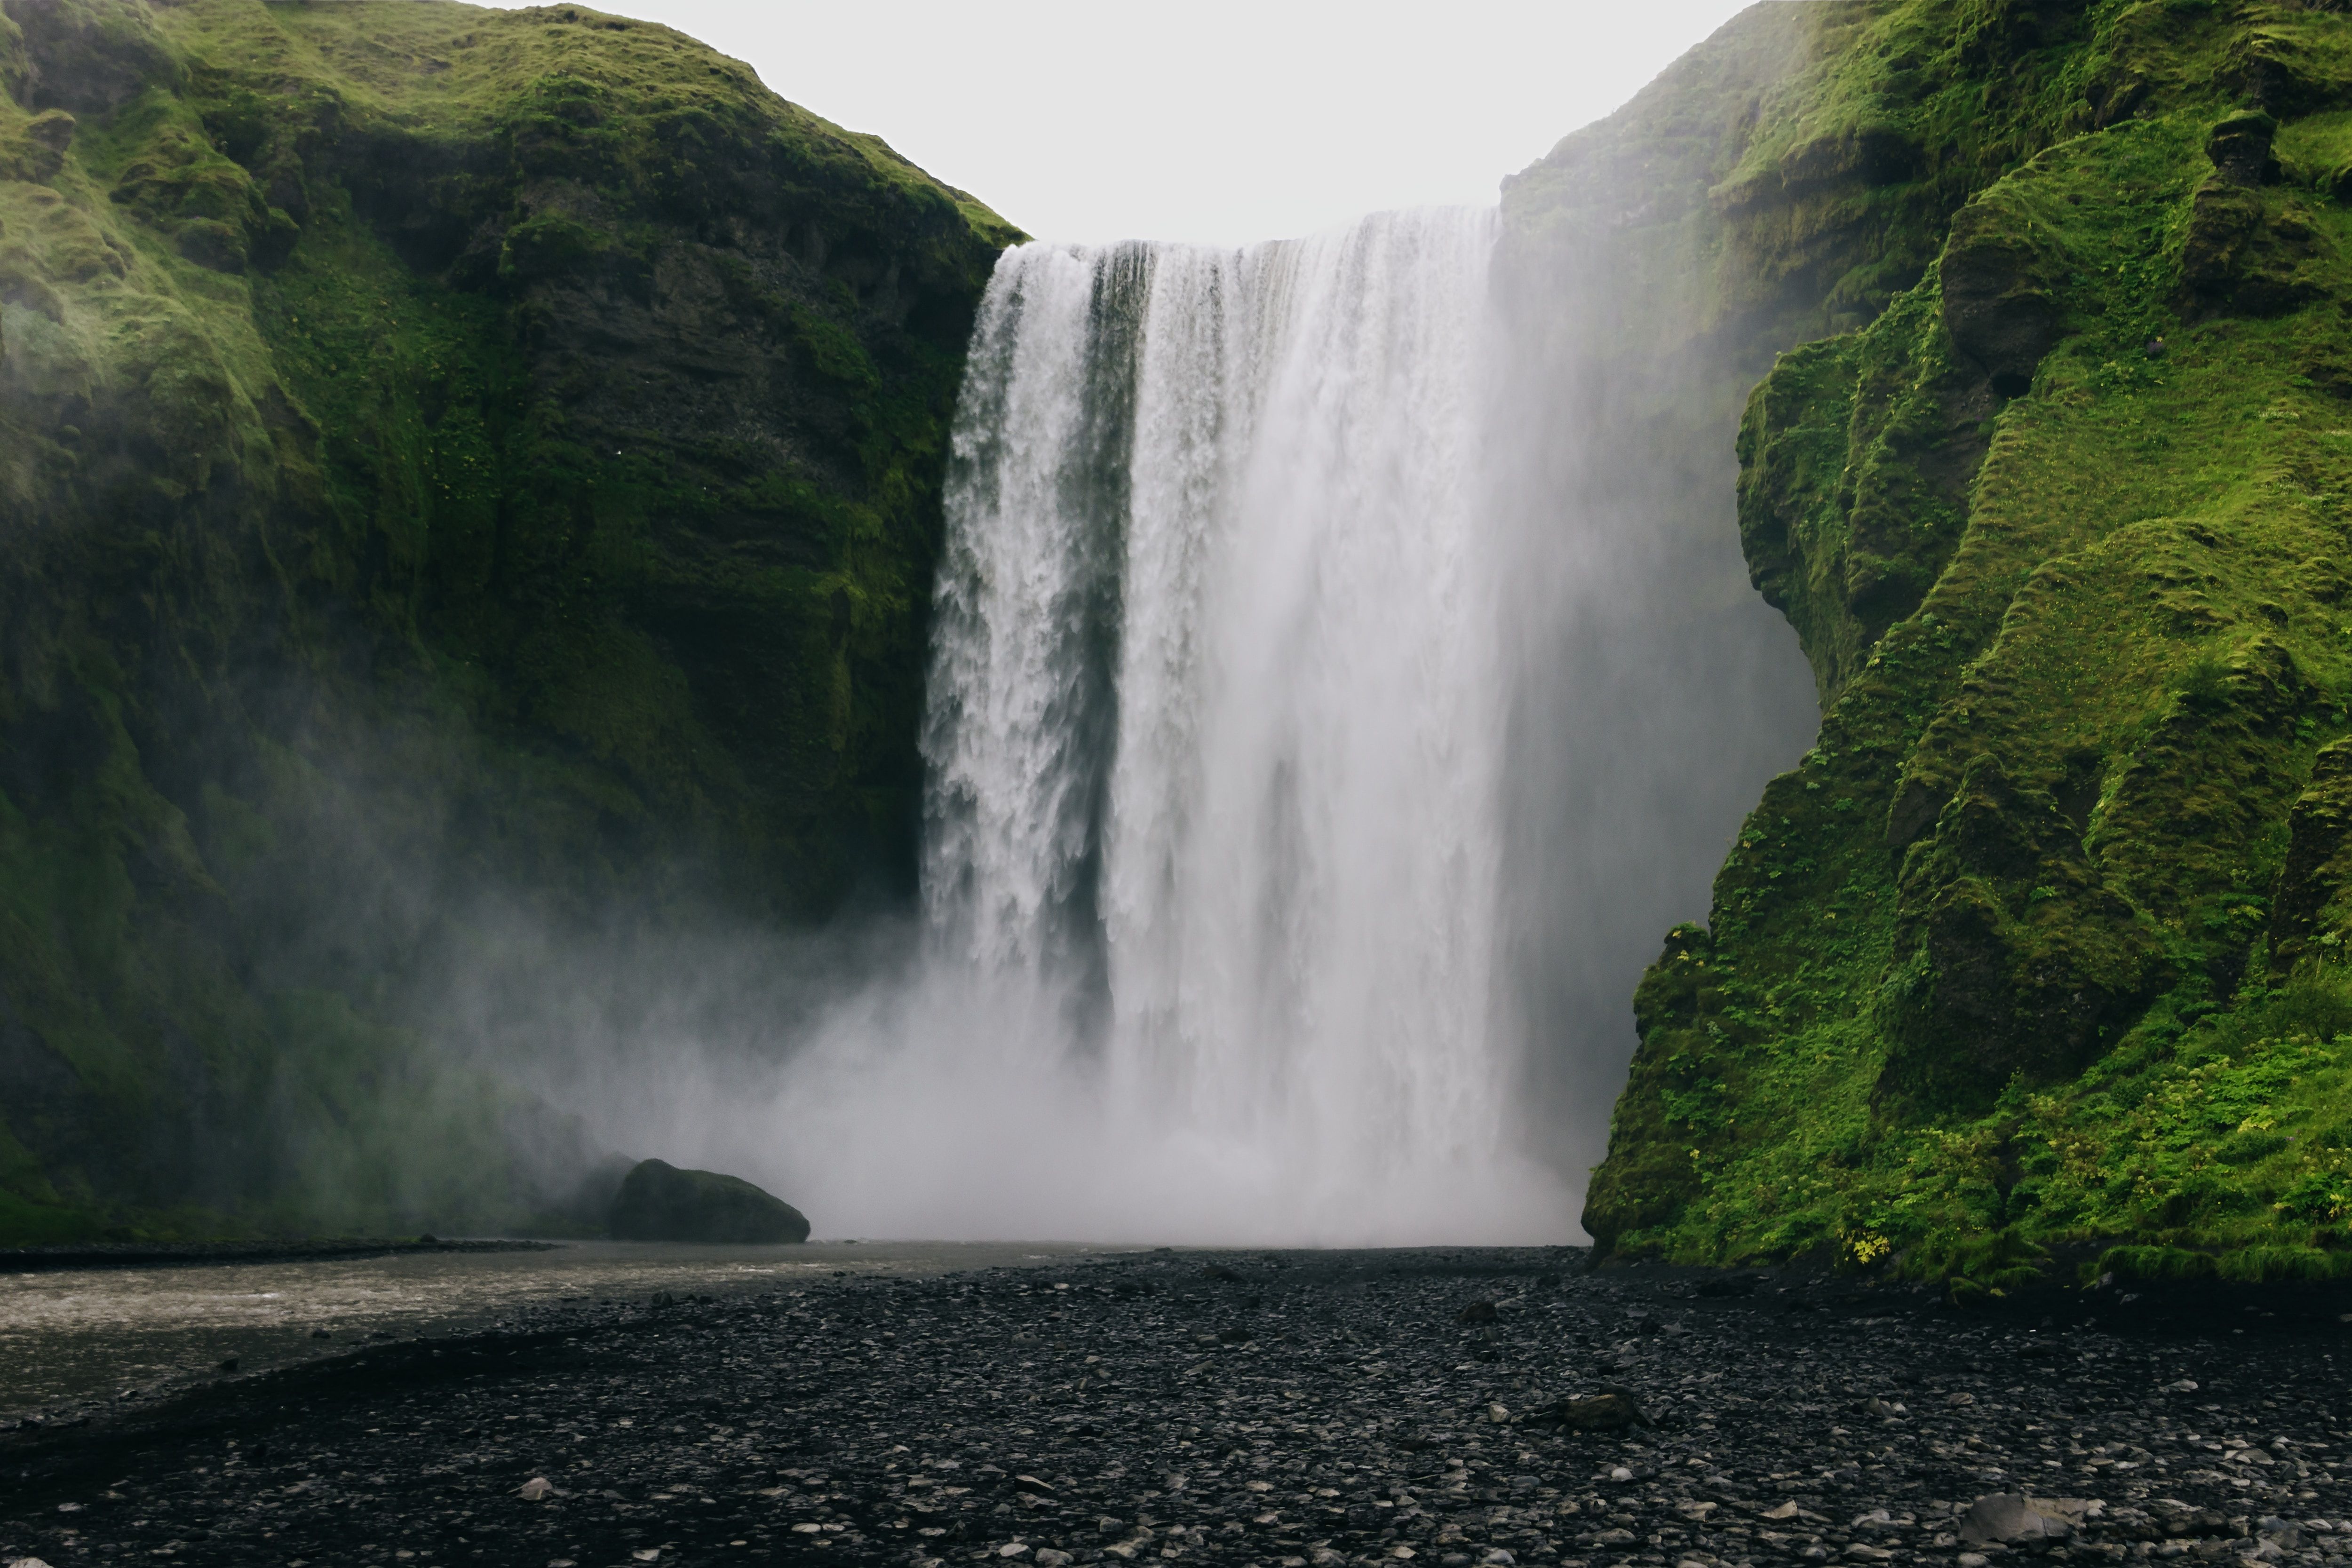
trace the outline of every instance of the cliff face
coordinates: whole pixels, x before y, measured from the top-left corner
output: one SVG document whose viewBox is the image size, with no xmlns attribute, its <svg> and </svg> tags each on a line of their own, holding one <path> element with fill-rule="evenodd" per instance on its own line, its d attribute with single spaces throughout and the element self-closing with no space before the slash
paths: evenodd
<svg viewBox="0 0 2352 1568">
<path fill-rule="evenodd" d="M 266 6 L 256 0 L 0 0 L 0 1238 L 130 1224 L 385 1225 L 431 1211 L 446 1226 L 521 1212 L 539 1196 L 514 1153 L 527 1110 L 413 1032 L 404 987 L 483 934 L 465 922 L 489 897 L 555 923 L 606 910 L 648 932 L 705 909 L 774 922 L 822 914 L 857 888 L 909 885 L 920 770 L 914 748 L 946 433 L 972 310 L 1008 225 L 888 152 L 776 99 L 744 68 L 669 31 L 570 5 L 491 13 L 452 4 Z"/>
<path fill-rule="evenodd" d="M 2347 502 L 2352 496 L 2352 16 L 2260 0 L 1878 0 L 1785 19 L 1811 42 L 1715 160 L 1731 165 L 1690 221 L 1695 271 L 1788 283 L 1775 298 L 1709 280 L 1720 319 L 1784 330 L 1811 299 L 1830 327 L 1780 356 L 1748 400 L 1738 434 L 1739 528 L 1755 583 L 1800 631 L 1825 706 L 1819 744 L 1765 792 L 1718 876 L 1707 925 L 1677 927 L 1635 998 L 1642 1042 L 1585 1218 L 1605 1248 L 1717 1260 L 1811 1253 L 1993 1290 L 2047 1247 L 2140 1272 L 2335 1273 L 2352 1264 L 2352 971 L 2343 969 L 2347 658 Z M 1702 116 L 1669 76 L 1628 117 Z M 1607 128 L 1550 159 L 1570 177 L 1603 160 Z"/>
</svg>

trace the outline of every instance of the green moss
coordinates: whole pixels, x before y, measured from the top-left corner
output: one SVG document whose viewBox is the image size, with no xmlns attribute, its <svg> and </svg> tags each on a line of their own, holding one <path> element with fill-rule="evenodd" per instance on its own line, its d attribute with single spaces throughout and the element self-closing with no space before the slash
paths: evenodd
<svg viewBox="0 0 2352 1568">
<path fill-rule="evenodd" d="M 1 37 L 0 348 L 0 527 L 11 553 L 0 696 L 0 1044 L 46 1087 L 0 1113 L 25 1154 L 0 1188 L 135 1228 L 190 1194 L 209 1224 L 370 1228 L 510 1223 L 536 1197 L 506 1155 L 530 1107 L 462 1063 L 419 991 L 419 963 L 477 898 L 496 897 L 540 920 L 819 917 L 862 884 L 901 892 L 912 882 L 920 670 L 946 437 L 971 308 L 1011 227 L 889 152 L 772 98 L 745 68 L 671 31 L 588 10 L 69 0 L 7 12 Z"/>
<path fill-rule="evenodd" d="M 1864 269 L 1924 257 L 1865 324 L 1784 354 L 1751 395 L 1740 442 L 1742 535 L 1759 585 L 1798 627 L 1826 707 L 1820 742 L 1751 815 L 1717 881 L 1708 925 L 1677 931 L 1636 1002 L 1643 1039 L 1586 1217 L 1604 1245 L 1697 1260 L 1897 1249 L 1909 1270 L 1988 1291 L 2045 1246 L 2113 1243 L 2103 1268 L 2252 1279 L 2330 1276 L 2352 1252 L 2337 1206 L 2343 1007 L 2338 852 L 2348 810 L 2322 750 L 2347 728 L 2340 508 L 2352 486 L 2342 371 L 2352 216 L 2332 193 L 2352 75 L 2341 20 L 2263 5 L 2185 12 L 2107 3 L 2053 30 L 2020 6 L 2002 38 L 1953 26 L 1956 9 L 1922 1 L 1819 12 L 1815 60 L 1771 90 L 1715 222 L 1727 231 L 1814 176 L 1844 180 L 1868 141 L 1947 150 L 1915 159 L 1949 203 L 1874 196 L 1891 228 L 1847 239 Z M 1973 97 L 1989 113 L 1973 131 L 1948 115 Z M 1708 983 L 1675 988 L 1703 952 Z"/>
</svg>

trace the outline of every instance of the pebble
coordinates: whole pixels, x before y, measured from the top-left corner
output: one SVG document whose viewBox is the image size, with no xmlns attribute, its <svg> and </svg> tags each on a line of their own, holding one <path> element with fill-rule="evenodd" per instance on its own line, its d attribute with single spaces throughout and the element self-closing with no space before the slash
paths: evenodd
<svg viewBox="0 0 2352 1568">
<path fill-rule="evenodd" d="M 2352 1438 L 2337 1414 L 2339 1324 L 2316 1336 L 2203 1321 L 2129 1334 L 1958 1314 L 1913 1292 L 1776 1272 L 1710 1277 L 1647 1268 L 1586 1272 L 1566 1249 L 1368 1253 L 1133 1254 L 956 1276 L 805 1281 L 761 1295 L 533 1309 L 494 1333 L 364 1347 L 297 1373 L 226 1379 L 166 1418 L 151 1407 L 26 1427 L 0 1439 L 0 1562 L 567 1563 L 756 1562 L 778 1555 L 898 1564 L 1184 1563 L 1580 1568 L 1772 1568 L 1794 1563 L 2022 1568 L 2024 1557 L 2220 1568 L 2352 1558 Z"/>
</svg>

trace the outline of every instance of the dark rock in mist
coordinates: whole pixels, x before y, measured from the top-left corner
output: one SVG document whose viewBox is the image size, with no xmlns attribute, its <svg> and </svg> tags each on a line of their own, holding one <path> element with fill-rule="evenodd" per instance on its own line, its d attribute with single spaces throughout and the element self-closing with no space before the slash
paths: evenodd
<svg viewBox="0 0 2352 1568">
<path fill-rule="evenodd" d="M 680 1169 L 657 1159 L 646 1159 L 629 1172 L 611 1207 L 608 1223 L 612 1234 L 619 1239 L 734 1243 L 799 1243 L 808 1239 L 810 1223 L 796 1208 L 741 1178 L 713 1172 Z"/>
</svg>

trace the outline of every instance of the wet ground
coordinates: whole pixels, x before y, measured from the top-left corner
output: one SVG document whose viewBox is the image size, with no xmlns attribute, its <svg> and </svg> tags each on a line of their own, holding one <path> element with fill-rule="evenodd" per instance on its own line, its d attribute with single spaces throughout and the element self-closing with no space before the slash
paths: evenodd
<svg viewBox="0 0 2352 1568">
<path fill-rule="evenodd" d="M 247 1373 L 333 1356 L 360 1343 L 494 1328 L 528 1309 L 647 1299 L 656 1290 L 724 1298 L 836 1275 L 923 1273 L 1048 1260 L 1088 1250 L 1055 1245 L 834 1242 L 768 1247 L 571 1242 L 520 1248 L 460 1242 L 322 1257 L 302 1253 L 229 1263 L 207 1261 L 209 1249 L 141 1252 L 133 1262 L 93 1249 L 81 1268 L 58 1268 L 58 1257 L 23 1254 L 0 1259 L 0 1424 L 98 1396 L 138 1398 L 213 1378 L 226 1359 Z"/>
<path fill-rule="evenodd" d="M 489 1333 L 398 1342 L 93 1418 L 0 1435 L 0 1562 L 499 1564 L 574 1568 L 637 1563 L 1213 1562 L 1659 1564 L 1933 1563 L 2001 1568 L 2004 1560 L 2320 1563 L 2352 1549 L 2352 1428 L 2340 1359 L 2352 1352 L 2331 1301 L 2207 1297 L 2160 1303 L 2111 1289 L 2049 1316 L 1968 1317 L 1914 1291 L 1791 1277 L 1702 1278 L 1645 1269 L 1585 1273 L 1575 1252 L 1493 1251 L 1115 1255 L 1040 1260 L 972 1272 L 798 1277 L 683 1301 L 525 1305 Z"/>
</svg>

